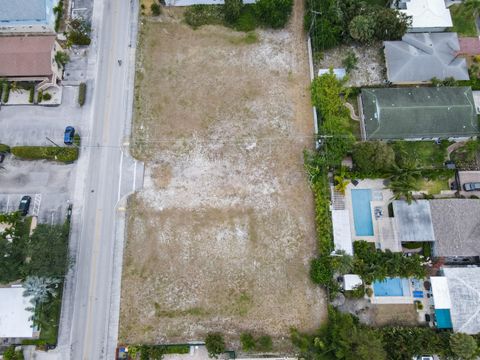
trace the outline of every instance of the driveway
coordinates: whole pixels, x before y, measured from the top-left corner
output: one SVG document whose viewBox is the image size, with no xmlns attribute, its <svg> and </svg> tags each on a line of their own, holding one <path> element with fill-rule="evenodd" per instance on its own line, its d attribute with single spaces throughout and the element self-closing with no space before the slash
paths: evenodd
<svg viewBox="0 0 480 360">
<path fill-rule="evenodd" d="M 469 191 L 467 192 L 463 190 L 463 184 L 473 182 L 480 182 L 480 171 L 459 171 L 460 189 L 460 194 L 465 196 L 468 197 L 472 195 L 479 196 L 480 196 L 480 191 Z"/>
<path fill-rule="evenodd" d="M 64 165 L 45 161 L 25 161 L 15 160 L 9 155 L 2 165 L 0 172 L 0 182 L 2 185 L 0 192 L 0 213 L 17 211 L 21 196 L 28 195 L 32 197 L 32 201 L 30 206 L 29 215 L 37 215 L 39 223 L 61 223 L 65 220 L 67 207 L 70 201 L 71 196 L 70 191 L 74 182 L 75 164 Z"/>
<path fill-rule="evenodd" d="M 11 146 L 26 145 L 54 145 L 46 139 L 48 138 L 59 145 L 63 145 L 63 133 L 66 126 L 71 125 L 75 127 L 84 138 L 87 134 L 81 130 L 87 127 L 81 122 L 83 109 L 77 103 L 78 87 L 66 86 L 63 90 L 63 95 L 62 104 L 58 106 L 52 107 L 28 105 L 24 106 L 2 106 L 0 109 L 0 143 L 4 143 Z"/>
</svg>

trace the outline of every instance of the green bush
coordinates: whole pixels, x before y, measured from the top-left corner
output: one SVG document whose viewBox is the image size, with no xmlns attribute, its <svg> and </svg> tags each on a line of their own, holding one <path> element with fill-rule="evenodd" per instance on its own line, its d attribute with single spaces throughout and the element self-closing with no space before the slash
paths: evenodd
<svg viewBox="0 0 480 360">
<path fill-rule="evenodd" d="M 225 0 L 224 3 L 224 11 L 225 21 L 230 24 L 233 24 L 239 19 L 243 5 L 243 0 Z"/>
<path fill-rule="evenodd" d="M 258 26 L 258 20 L 256 16 L 255 9 L 254 5 L 248 4 L 243 6 L 239 17 L 235 23 L 234 28 L 238 31 L 249 32 L 255 30 Z"/>
<path fill-rule="evenodd" d="M 41 103 L 43 99 L 43 92 L 44 91 L 40 90 L 37 95 L 37 103 Z"/>
<path fill-rule="evenodd" d="M 392 170 L 395 165 L 395 152 L 386 142 L 378 141 L 367 141 L 365 142 L 357 143 L 353 148 L 352 156 L 356 170 L 364 177 L 376 177 L 377 175 L 381 176 Z"/>
<path fill-rule="evenodd" d="M 240 339 L 243 351 L 248 352 L 254 350 L 256 346 L 255 340 L 253 336 L 249 333 L 243 333 L 240 335 Z"/>
<path fill-rule="evenodd" d="M 70 163 L 78 159 L 79 151 L 77 147 L 67 147 L 45 146 L 18 146 L 11 148 L 11 153 L 15 156 L 22 159 L 29 160 L 42 160 L 40 159 L 52 160 L 65 163 Z"/>
<path fill-rule="evenodd" d="M 58 32 L 63 14 L 64 5 L 63 0 L 60 0 L 57 5 L 53 9 L 53 11 L 55 15 L 55 21 L 54 28 L 55 32 Z"/>
<path fill-rule="evenodd" d="M 162 10 L 159 4 L 154 2 L 155 3 L 152 3 L 150 8 L 153 16 L 159 16 L 161 14 Z"/>
<path fill-rule="evenodd" d="M 223 337 L 220 333 L 209 333 L 206 337 L 205 341 L 205 345 L 207 350 L 210 357 L 217 358 L 221 353 L 225 352 L 226 346 Z"/>
<path fill-rule="evenodd" d="M 67 46 L 74 45 L 84 45 L 88 46 L 91 42 L 90 36 L 91 30 L 90 26 L 84 19 L 78 18 L 80 19 L 75 19 L 70 22 L 69 31 L 67 34 Z"/>
<path fill-rule="evenodd" d="M 0 142 L 0 153 L 9 153 L 10 151 L 10 147 L 8 145 L 4 144 L 1 144 Z"/>
<path fill-rule="evenodd" d="M 271 27 L 275 29 L 284 27 L 287 23 L 291 14 L 293 5 L 293 0 L 258 0 L 255 5 L 257 15 L 260 21 L 266 26 Z"/>
<path fill-rule="evenodd" d="M 186 23 L 195 29 L 203 25 L 222 25 L 224 22 L 224 13 L 222 5 L 195 5 L 188 7 L 184 14 Z"/>
<path fill-rule="evenodd" d="M 43 100 L 47 101 L 51 100 L 52 97 L 50 93 L 45 92 L 44 94 L 43 92 Z"/>
<path fill-rule="evenodd" d="M 8 103 L 10 90 L 10 86 L 9 82 L 4 82 L 2 88 L 3 88 L 2 93 L 2 99 L 3 103 Z"/>
<path fill-rule="evenodd" d="M 367 287 L 365 290 L 365 292 L 368 297 L 372 297 L 373 295 L 373 291 L 371 287 Z"/>
<path fill-rule="evenodd" d="M 272 344 L 272 338 L 268 335 L 263 335 L 258 338 L 257 343 L 256 350 L 259 351 L 267 352 L 271 351 L 273 347 Z"/>
<path fill-rule="evenodd" d="M 29 90 L 29 103 L 33 103 L 34 101 L 35 88 L 34 85 L 32 85 Z"/>
<path fill-rule="evenodd" d="M 73 141 L 73 144 L 78 147 L 80 147 L 81 143 L 81 138 L 79 134 L 77 133 L 75 133 Z"/>
<path fill-rule="evenodd" d="M 54 58 L 56 62 L 59 67 L 63 67 L 70 61 L 70 57 L 67 52 L 59 51 L 55 54 L 55 58 Z"/>
<path fill-rule="evenodd" d="M 78 104 L 81 106 L 83 106 L 85 102 L 86 98 L 86 89 L 87 91 L 86 83 L 81 82 L 79 86 L 78 99 Z"/>
</svg>

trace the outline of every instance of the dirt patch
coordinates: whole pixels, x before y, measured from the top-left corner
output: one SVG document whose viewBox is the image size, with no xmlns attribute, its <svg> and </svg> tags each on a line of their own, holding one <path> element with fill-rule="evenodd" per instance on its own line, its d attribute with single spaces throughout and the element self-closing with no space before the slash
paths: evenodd
<svg viewBox="0 0 480 360">
<path fill-rule="evenodd" d="M 339 46 L 325 51 L 315 56 L 315 66 L 316 70 L 324 68 L 343 68 L 342 62 L 350 51 L 354 52 L 358 59 L 357 68 L 353 70 L 349 75 L 349 80 L 346 85 L 356 87 L 370 85 L 377 85 L 384 84 L 386 80 L 386 72 L 382 46 L 382 43 L 375 43 L 368 46 L 351 45 L 353 44 Z"/>
<path fill-rule="evenodd" d="M 374 314 L 373 317 L 373 325 L 379 327 L 388 325 L 415 326 L 419 325 L 418 319 L 418 315 L 413 304 L 377 304 L 371 308 Z"/>
<path fill-rule="evenodd" d="M 123 271 L 120 342 L 168 343 L 201 340 L 208 331 L 223 331 L 231 345 L 238 345 L 239 334 L 244 331 L 273 336 L 278 351 L 288 349 L 287 337 L 292 326 L 304 331 L 315 330 L 326 317 L 326 299 L 322 290 L 310 282 L 308 274 L 310 260 L 315 254 L 314 213 L 312 197 L 303 168 L 303 149 L 312 145 L 313 123 L 308 89 L 309 83 L 306 43 L 302 30 L 303 11 L 301 2 L 297 2 L 291 26 L 283 31 L 257 31 L 258 41 L 252 44 L 242 40 L 246 35 L 222 27 L 208 26 L 195 31 L 183 24 L 176 11 L 168 9 L 159 21 L 143 20 L 136 82 L 134 135 L 132 139 L 134 154 L 147 162 L 144 190 L 129 201 L 128 232 Z"/>
</svg>

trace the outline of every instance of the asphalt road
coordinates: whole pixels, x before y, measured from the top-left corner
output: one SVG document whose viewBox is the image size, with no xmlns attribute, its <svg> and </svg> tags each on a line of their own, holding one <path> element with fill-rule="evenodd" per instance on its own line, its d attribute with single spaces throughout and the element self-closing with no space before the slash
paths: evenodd
<svg viewBox="0 0 480 360">
<path fill-rule="evenodd" d="M 133 84 L 134 44 L 133 37 L 136 31 L 136 20 L 133 14 L 138 14 L 136 2 L 109 0 L 94 3 L 93 26 L 96 32 L 89 66 L 93 69 L 89 83 L 89 91 L 94 94 L 90 105 L 90 136 L 82 142 L 82 154 L 78 165 L 74 201 L 81 206 L 74 207 L 70 248 L 75 258 L 75 265 L 66 280 L 58 347 L 56 358 L 90 360 L 113 359 L 118 331 L 118 320 L 124 221 L 123 204 L 126 195 L 142 185 L 143 166 L 130 158 L 127 154 L 130 126 Z"/>
</svg>

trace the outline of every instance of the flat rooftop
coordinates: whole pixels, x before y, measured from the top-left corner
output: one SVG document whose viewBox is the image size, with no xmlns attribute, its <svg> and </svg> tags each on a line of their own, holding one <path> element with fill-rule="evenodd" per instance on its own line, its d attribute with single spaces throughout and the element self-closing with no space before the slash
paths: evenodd
<svg viewBox="0 0 480 360">
<path fill-rule="evenodd" d="M 394 217 L 397 225 L 398 239 L 403 242 L 415 242 L 434 241 L 435 239 L 429 202 L 426 200 L 418 200 L 409 204 L 405 201 L 393 201 L 393 207 Z"/>
<path fill-rule="evenodd" d="M 9 288 L 0 288 L 0 338 L 31 338 L 33 334 L 33 323 L 31 319 L 32 312 L 26 309 L 34 306 L 30 303 L 31 297 L 24 297 L 23 294 L 24 289 L 21 287 L 13 287 Z"/>
</svg>

